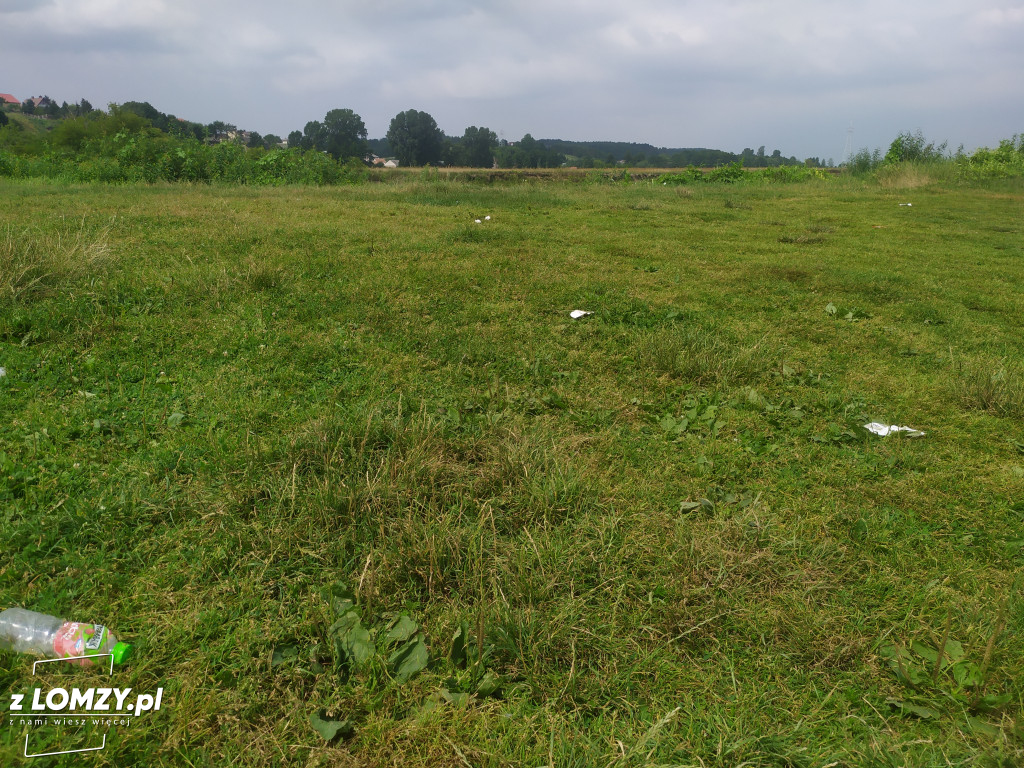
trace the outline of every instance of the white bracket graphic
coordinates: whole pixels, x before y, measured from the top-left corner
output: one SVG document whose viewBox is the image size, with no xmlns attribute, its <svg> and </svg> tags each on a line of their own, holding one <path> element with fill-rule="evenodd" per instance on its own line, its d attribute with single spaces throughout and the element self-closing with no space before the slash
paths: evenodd
<svg viewBox="0 0 1024 768">
<path fill-rule="evenodd" d="M 104 733 L 101 745 L 97 747 L 67 750 L 60 751 L 29 754 L 28 750 L 29 740 L 29 734 L 26 734 L 25 741 L 24 756 L 28 758 L 95 751 L 99 751 L 105 749 L 106 734 Z M 67 657 L 34 661 L 32 675 L 35 676 L 38 665 L 55 662 L 70 661 L 81 659 L 94 659 L 105 656 L 110 656 L 110 672 L 111 677 L 113 673 L 114 662 L 113 653 L 97 654 L 90 656 Z"/>
<path fill-rule="evenodd" d="M 29 754 L 28 747 L 29 735 L 26 733 L 24 756 L 27 758 L 32 758 L 55 755 L 76 753 L 92 751 L 99 751 L 105 748 L 106 735 L 104 732 L 102 744 L 97 747 L 59 751 Z"/>
<path fill-rule="evenodd" d="M 107 653 L 105 654 L 97 654 L 85 656 L 71 657 L 64 657 L 53 659 L 38 660 L 33 663 L 33 670 L 32 675 L 35 676 L 37 666 L 41 664 L 72 661 L 82 659 L 87 659 L 91 660 L 106 656 L 110 656 L 110 668 L 109 673 L 112 677 L 113 672 L 114 662 L 113 653 Z"/>
</svg>

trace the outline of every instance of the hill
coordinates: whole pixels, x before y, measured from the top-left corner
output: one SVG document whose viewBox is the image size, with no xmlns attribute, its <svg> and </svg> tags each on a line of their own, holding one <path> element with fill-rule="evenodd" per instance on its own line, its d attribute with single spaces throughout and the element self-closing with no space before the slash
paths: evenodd
<svg viewBox="0 0 1024 768">
<path fill-rule="evenodd" d="M 540 143 L 549 149 L 564 154 L 578 165 L 586 165 L 588 161 L 596 161 L 609 164 L 623 163 L 627 165 L 648 165 L 662 167 L 682 167 L 692 165 L 705 167 L 726 164 L 738 161 L 740 156 L 734 153 L 716 149 L 698 148 L 672 148 L 658 147 L 645 143 L 602 141 L 570 141 L 558 139 L 540 139 Z"/>
<path fill-rule="evenodd" d="M 745 167 L 772 167 L 805 164 L 796 157 L 783 157 L 779 149 L 766 156 L 763 145 L 756 152 L 748 147 L 738 154 L 718 149 L 702 148 L 676 148 L 658 147 L 645 143 L 602 141 L 569 141 L 557 139 L 540 139 L 539 142 L 549 149 L 564 154 L 571 164 L 587 167 L 603 164 L 623 164 L 633 167 L 713 167 L 741 161 Z M 821 164 L 815 159 L 814 165 Z"/>
<path fill-rule="evenodd" d="M 18 112 L 5 110 L 4 114 L 7 116 L 9 124 L 19 126 L 23 130 L 33 134 L 42 135 L 53 130 L 59 121 L 42 116 L 25 114 Z"/>
</svg>

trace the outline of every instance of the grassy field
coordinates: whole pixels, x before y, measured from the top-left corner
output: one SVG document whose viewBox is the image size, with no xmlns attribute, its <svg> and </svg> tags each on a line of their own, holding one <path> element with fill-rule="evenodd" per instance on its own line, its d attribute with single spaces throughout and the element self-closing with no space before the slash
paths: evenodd
<svg viewBox="0 0 1024 768">
<path fill-rule="evenodd" d="M 113 685 L 164 694 L 162 709 L 108 732 L 105 749 L 82 757 L 39 758 L 30 765 L 165 766 L 1018 766 L 1024 758 L 1024 333 L 1024 188 L 1019 181 L 956 188 L 917 177 L 880 184 L 845 178 L 776 186 L 522 181 L 492 185 L 426 178 L 339 188 L 112 187 L 0 182 L 0 535 L 0 602 L 108 625 L 139 648 Z M 72 668 L 31 678 L 31 659 L 0 653 L 0 691 L 111 684 L 105 676 Z M 27 732 L 35 752 L 93 746 L 97 733 L 10 726 L 0 729 L 0 764 L 20 765 Z M 876 437 L 862 427 L 870 421 L 912 426 L 925 435 Z"/>
</svg>

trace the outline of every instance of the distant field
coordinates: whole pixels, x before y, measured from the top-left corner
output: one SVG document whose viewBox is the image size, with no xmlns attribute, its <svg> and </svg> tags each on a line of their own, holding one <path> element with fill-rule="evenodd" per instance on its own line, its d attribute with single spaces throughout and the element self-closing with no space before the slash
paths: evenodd
<svg viewBox="0 0 1024 768">
<path fill-rule="evenodd" d="M 490 169 L 451 167 L 442 167 L 425 171 L 421 168 L 401 167 L 391 169 L 373 168 L 370 173 L 372 181 L 385 181 L 419 179 L 425 175 L 429 176 L 436 173 L 438 179 L 450 181 L 485 181 L 490 182 L 536 180 L 591 181 L 623 181 L 623 174 L 635 181 L 649 181 L 665 174 L 679 173 L 683 168 L 637 168 L 623 165 L 614 167 L 594 169 L 571 167 L 515 169 L 503 168 Z M 823 169 L 828 174 L 840 174 L 840 169 Z M 747 172 L 755 173 L 765 169 L 759 168 L 744 168 Z M 713 168 L 703 168 L 704 173 L 711 172 Z"/>
<path fill-rule="evenodd" d="M 396 181 L 326 189 L 165 186 L 78 186 L 0 181 L 4 209 L 0 248 L 0 602 L 107 624 L 139 649 L 113 685 L 164 693 L 162 709 L 108 733 L 105 749 L 83 757 L 40 758 L 31 765 L 318 766 L 1018 766 L 1024 758 L 1024 189 L 1018 180 L 965 188 L 891 179 L 888 188 L 845 178 L 795 184 L 679 187 L 591 179 L 476 183 L 418 171 Z M 0 654 L 0 691 L 111 684 L 106 676 L 74 670 L 32 678 L 30 659 Z M 95 732 L 31 730 L 37 752 L 94 745 Z M 26 728 L 0 729 L 0 765 L 20 764 Z M 870 435 L 867 422 L 914 427 L 923 437 Z"/>
<path fill-rule="evenodd" d="M 431 168 L 426 171 L 418 167 L 402 167 L 386 169 L 377 167 L 370 170 L 370 181 L 388 182 L 397 180 L 408 181 L 421 180 L 425 177 L 432 177 L 436 180 L 472 182 L 509 182 L 535 180 L 552 181 L 584 181 L 589 179 L 595 181 L 610 180 L 616 175 L 621 177 L 623 172 L 631 173 L 640 173 L 649 178 L 667 172 L 659 169 L 630 170 L 625 168 L 585 169 L 572 167 L 519 169 L 507 168 L 488 169 L 482 168 L 447 167 Z"/>
</svg>

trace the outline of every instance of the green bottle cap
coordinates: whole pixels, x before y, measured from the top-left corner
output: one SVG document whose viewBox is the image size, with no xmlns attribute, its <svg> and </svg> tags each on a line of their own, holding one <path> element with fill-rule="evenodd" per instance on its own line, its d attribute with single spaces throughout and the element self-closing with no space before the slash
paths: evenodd
<svg viewBox="0 0 1024 768">
<path fill-rule="evenodd" d="M 119 665 L 123 664 L 132 655 L 133 647 L 131 644 L 121 642 L 117 642 L 112 651 L 113 660 L 114 664 Z"/>
</svg>

